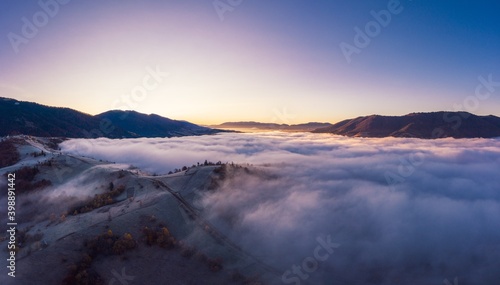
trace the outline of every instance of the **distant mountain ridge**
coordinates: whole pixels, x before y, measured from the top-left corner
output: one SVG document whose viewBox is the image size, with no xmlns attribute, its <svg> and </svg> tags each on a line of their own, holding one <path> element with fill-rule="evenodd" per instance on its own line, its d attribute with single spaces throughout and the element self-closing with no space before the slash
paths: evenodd
<svg viewBox="0 0 500 285">
<path fill-rule="evenodd" d="M 115 138 L 168 137 L 213 134 L 226 131 L 217 128 L 228 129 L 268 130 L 299 132 L 328 133 L 347 136 L 366 137 L 412 137 L 426 139 L 447 137 L 460 138 L 487 138 L 500 137 L 500 118 L 495 116 L 479 116 L 466 112 L 445 112 L 413 113 L 402 116 L 388 116 L 374 115 L 345 120 L 335 124 L 314 122 L 292 125 L 284 124 L 251 122 L 227 122 L 216 126 L 204 127 L 189 122 L 170 119 L 153 114 L 148 115 L 132 111 L 111 110 L 94 116 L 68 108 L 51 107 L 35 103 L 0 97 L 0 136 L 17 135 L 22 134 L 43 137 L 91 138 L 100 137 Z"/>
<path fill-rule="evenodd" d="M 313 133 L 330 133 L 339 135 L 361 137 L 411 137 L 428 139 L 448 137 L 459 138 L 487 138 L 500 137 L 500 118 L 492 115 L 486 116 L 479 116 L 466 112 L 445 112 L 418 113 L 413 113 L 402 116 L 386 116 L 374 115 L 345 120 L 328 127 L 316 129 Z"/>
<path fill-rule="evenodd" d="M 221 131 L 197 125 L 189 122 L 169 119 L 155 114 L 146 115 L 135 111 L 126 111 L 113 110 L 95 116 L 103 120 L 109 120 L 113 125 L 126 130 L 133 136 L 144 137 L 168 137 L 181 136 L 196 135 L 213 134 Z"/>
<path fill-rule="evenodd" d="M 287 124 L 267 123 L 263 123 L 251 121 L 247 121 L 243 122 L 226 122 L 219 125 L 210 126 L 215 128 L 230 129 L 245 129 L 266 130 L 289 131 L 293 131 L 297 132 L 304 131 L 312 131 L 321 128 L 332 126 L 332 124 L 328 123 L 309 122 L 309 123 L 291 125 Z"/>
<path fill-rule="evenodd" d="M 51 107 L 35 103 L 0 97 L 0 136 L 15 135 L 21 134 L 42 137 L 92 138 L 100 137 L 117 138 L 163 137 L 212 134 L 222 131 L 196 125 L 188 122 L 168 119 L 155 114 L 149 115 L 143 114 L 133 111 L 122 111 L 116 110 L 107 112 L 94 116 L 68 108 Z"/>
</svg>

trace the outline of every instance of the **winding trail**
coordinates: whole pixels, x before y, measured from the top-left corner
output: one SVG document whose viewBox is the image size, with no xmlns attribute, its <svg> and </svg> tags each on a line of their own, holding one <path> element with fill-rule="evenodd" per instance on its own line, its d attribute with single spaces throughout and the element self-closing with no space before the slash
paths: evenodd
<svg viewBox="0 0 500 285">
<path fill-rule="evenodd" d="M 278 276 L 281 277 L 282 271 L 275 268 L 263 262 L 256 257 L 249 253 L 244 250 L 232 241 L 225 235 L 218 230 L 208 221 L 202 217 L 194 207 L 192 207 L 190 203 L 183 198 L 181 194 L 175 191 L 163 182 L 157 179 L 151 178 L 147 178 L 152 181 L 159 184 L 163 188 L 171 194 L 179 203 L 182 208 L 187 212 L 188 216 L 192 218 L 202 229 L 212 236 L 215 240 L 224 244 L 243 255 L 249 258 L 259 265 L 264 269 L 269 272 Z"/>
</svg>

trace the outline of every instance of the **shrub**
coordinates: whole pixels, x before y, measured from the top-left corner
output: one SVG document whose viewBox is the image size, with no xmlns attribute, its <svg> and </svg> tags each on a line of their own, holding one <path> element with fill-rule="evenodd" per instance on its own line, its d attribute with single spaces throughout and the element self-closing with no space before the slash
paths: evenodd
<svg viewBox="0 0 500 285">
<path fill-rule="evenodd" d="M 115 243 L 118 239 L 118 237 L 112 234 L 112 231 L 110 236 L 110 231 L 109 231 L 106 233 L 98 236 L 85 243 L 85 246 L 90 256 L 94 256 L 94 257 L 100 254 L 109 255 L 113 254 L 113 247 Z"/>
<path fill-rule="evenodd" d="M 181 255 L 186 258 L 190 258 L 196 253 L 196 249 L 194 247 L 186 246 L 181 246 Z"/>
<path fill-rule="evenodd" d="M 99 255 L 120 255 L 127 251 L 136 247 L 137 245 L 131 234 L 126 233 L 121 237 L 119 237 L 113 233 L 111 229 L 106 232 L 90 240 L 85 242 L 85 247 L 86 251 L 78 263 L 69 266 L 68 268 L 70 272 L 63 280 L 63 285 L 72 285 L 76 284 L 85 285 L 104 285 L 104 282 L 100 276 L 94 271 L 91 268 L 92 261 Z"/>
<path fill-rule="evenodd" d="M 89 255 L 94 257 L 100 254 L 107 255 L 119 255 L 129 250 L 136 248 L 137 244 L 131 234 L 126 233 L 121 237 L 115 235 L 110 229 L 106 232 L 86 242 L 85 246 Z"/>
<path fill-rule="evenodd" d="M 147 245 L 151 246 L 153 245 L 157 245 L 163 248 L 171 249 L 171 248 L 175 247 L 176 243 L 176 241 L 174 237 L 172 237 L 170 233 L 166 227 L 160 227 L 159 229 L 155 230 L 151 229 L 147 227 L 144 227 L 142 231 L 144 236 L 144 239 Z"/>
<path fill-rule="evenodd" d="M 123 253 L 128 250 L 133 249 L 137 246 L 135 241 L 131 235 L 132 234 L 126 233 L 118 240 L 116 241 L 115 242 L 112 250 L 114 254 L 119 255 Z"/>
<path fill-rule="evenodd" d="M 0 141 L 0 168 L 16 164 L 20 159 L 20 155 L 13 141 L 8 139 L 9 140 L 4 140 Z"/>
<path fill-rule="evenodd" d="M 19 179 L 21 179 L 29 182 L 33 181 L 35 177 L 39 172 L 39 171 L 38 167 L 30 167 L 26 166 L 16 171 L 16 176 L 19 176 L 18 180 Z"/>
<path fill-rule="evenodd" d="M 95 209 L 108 205 L 115 203 L 115 202 L 114 198 L 124 192 L 125 188 L 125 185 L 121 185 L 116 188 L 106 193 L 100 194 L 96 194 L 92 200 L 85 205 L 74 208 L 69 211 L 73 213 L 73 215 L 77 215 L 77 214 L 89 212 Z"/>
<path fill-rule="evenodd" d="M 35 180 L 36 176 L 40 171 L 39 171 L 38 167 L 30 167 L 26 166 L 26 167 L 21 168 L 16 171 L 16 193 L 23 194 L 28 193 L 35 190 L 42 189 L 51 185 L 52 185 L 51 181 L 44 179 L 36 182 L 32 182 Z"/>
<path fill-rule="evenodd" d="M 223 269 L 222 263 L 222 259 L 220 258 L 217 258 L 213 259 L 208 259 L 207 262 L 209 269 L 213 272 L 217 272 Z"/>
<path fill-rule="evenodd" d="M 84 253 L 78 264 L 72 264 L 68 266 L 69 271 L 70 271 L 68 275 L 63 279 L 62 284 L 65 285 L 91 285 L 89 284 L 96 285 L 105 285 L 104 281 L 95 271 L 91 269 L 91 266 L 93 259 L 88 253 Z"/>
</svg>

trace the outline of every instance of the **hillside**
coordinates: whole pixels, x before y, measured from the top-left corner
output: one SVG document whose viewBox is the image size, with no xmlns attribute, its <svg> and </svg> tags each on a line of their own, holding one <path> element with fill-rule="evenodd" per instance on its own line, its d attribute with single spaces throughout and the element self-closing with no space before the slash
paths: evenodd
<svg viewBox="0 0 500 285">
<path fill-rule="evenodd" d="M 67 108 L 60 108 L 41 105 L 36 103 L 26 102 L 5 98 L 0 98 L 0 136 L 24 134 L 28 135 L 44 137 L 58 137 L 81 138 L 97 136 L 95 130 L 100 130 L 100 120 L 88 114 Z M 122 129 L 116 128 L 105 135 L 110 138 L 130 137 L 130 134 Z"/>
<path fill-rule="evenodd" d="M 124 276 L 139 280 L 139 284 L 261 284 L 260 278 L 278 278 L 264 263 L 239 247 L 221 231 L 208 222 L 202 211 L 194 206 L 195 198 L 207 193 L 209 187 L 218 181 L 220 176 L 233 168 L 242 172 L 242 167 L 214 164 L 194 166 L 171 175 L 151 176 L 131 166 L 62 153 L 51 146 L 50 139 L 24 136 L 14 136 L 11 142 L 17 150 L 19 157 L 8 166 L 0 168 L 0 185 L 6 190 L 8 173 L 16 173 L 16 204 L 24 206 L 15 214 L 19 224 L 16 228 L 16 275 L 15 284 L 117 284 L 117 274 L 125 272 Z M 5 222 L 1 227 L 0 246 L 6 249 L 9 241 Z M 0 284 L 13 284 L 7 273 L 7 265 L 0 269 Z M 0 207 L 0 214 L 7 217 L 7 207 Z M 0 199 L 6 200 L 7 191 L 2 191 Z"/>
<path fill-rule="evenodd" d="M 165 137 L 182 136 L 195 135 L 212 134 L 218 132 L 217 130 L 199 126 L 185 121 L 172 120 L 153 114 L 149 115 L 143 114 L 133 111 L 125 111 L 113 110 L 95 116 L 102 120 L 108 120 L 116 127 L 126 130 L 136 137 Z"/>
<path fill-rule="evenodd" d="M 204 127 L 187 122 L 168 119 L 154 114 L 148 115 L 132 111 L 110 111 L 94 116 L 68 108 L 52 107 L 30 102 L 19 101 L 7 98 L 0 98 L 0 136 L 17 135 L 21 134 L 42 137 L 92 138 L 98 137 L 117 138 L 160 137 L 213 134 L 219 131 Z"/>
<path fill-rule="evenodd" d="M 315 133 L 329 133 L 347 136 L 372 137 L 413 137 L 426 139 L 447 137 L 460 138 L 491 138 L 500 136 L 500 118 L 493 116 L 479 116 L 464 112 L 432 112 L 430 113 L 413 113 L 402 116 L 386 116 L 374 115 L 345 120 L 326 128 L 320 128 L 313 131 Z"/>
</svg>

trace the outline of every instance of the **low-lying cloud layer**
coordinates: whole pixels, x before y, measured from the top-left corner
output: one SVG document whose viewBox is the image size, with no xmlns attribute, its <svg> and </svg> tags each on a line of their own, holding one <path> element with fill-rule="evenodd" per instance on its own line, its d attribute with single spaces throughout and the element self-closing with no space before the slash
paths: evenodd
<svg viewBox="0 0 500 285">
<path fill-rule="evenodd" d="M 97 140 L 70 140 L 62 144 L 63 151 L 134 165 L 147 171 L 161 173 L 205 160 L 253 164 L 270 175 L 263 175 L 259 172 L 236 175 L 225 181 L 220 190 L 205 196 L 199 201 L 212 221 L 242 247 L 281 272 L 276 278 L 276 283 L 291 284 L 443 284 L 443 280 L 458 277 L 459 284 L 496 284 L 500 279 L 500 180 L 500 139 L 428 140 L 395 138 L 377 139 L 353 138 L 301 133 L 264 133 L 260 134 L 226 134 L 210 136 L 161 139 Z M 328 242 L 340 245 L 328 249 Z"/>
</svg>

